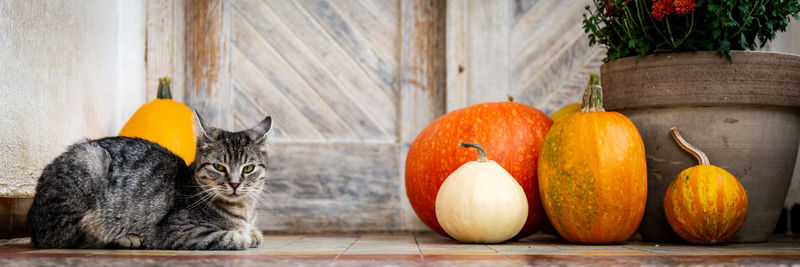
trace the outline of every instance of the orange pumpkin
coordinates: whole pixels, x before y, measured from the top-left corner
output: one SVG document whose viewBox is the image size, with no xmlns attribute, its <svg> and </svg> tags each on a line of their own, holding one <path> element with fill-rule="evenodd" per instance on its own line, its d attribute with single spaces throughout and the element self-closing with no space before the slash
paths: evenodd
<svg viewBox="0 0 800 267">
<path fill-rule="evenodd" d="M 191 110 L 185 105 L 171 99 L 170 84 L 170 77 L 164 77 L 159 79 L 159 86 L 157 95 L 157 99 L 145 104 L 138 109 L 123 127 L 118 136 L 137 137 L 151 141 L 165 147 L 182 158 L 188 164 L 194 162 L 196 146 L 195 134 L 193 130 L 193 115 Z"/>
<path fill-rule="evenodd" d="M 444 236 L 448 236 L 437 220 L 435 210 L 435 202 L 439 189 L 447 177 L 462 165 L 475 159 L 475 152 L 460 148 L 458 144 L 462 141 L 482 144 L 491 159 L 507 170 L 522 187 L 528 202 L 528 214 L 526 222 L 517 237 L 527 236 L 539 230 L 546 220 L 539 200 L 537 176 L 537 161 L 542 141 L 552 122 L 544 113 L 528 105 L 509 101 L 510 102 L 483 103 L 453 111 L 440 117 L 423 129 L 410 146 L 407 156 L 405 172 L 405 185 L 409 202 L 420 219 L 431 229 Z"/>
<path fill-rule="evenodd" d="M 582 110 L 555 122 L 546 136 L 539 159 L 539 188 L 543 206 L 549 219 L 560 235 L 570 242 L 600 244 L 621 242 L 629 238 L 636 230 L 643 216 L 647 193 L 646 160 L 643 142 L 636 127 L 628 118 L 617 112 L 605 112 L 602 106 L 602 92 L 597 75 L 594 73 L 584 95 Z"/>
<path fill-rule="evenodd" d="M 705 153 L 688 143 L 680 134 L 674 126 L 671 130 L 671 134 L 682 148 L 697 158 L 700 164 L 686 169 L 679 174 L 671 183 L 664 197 L 664 210 L 667 220 L 674 231 L 685 240 L 693 243 L 706 244 L 713 244 L 727 242 L 743 225 L 746 218 L 748 206 L 748 199 L 744 188 L 733 175 L 721 168 L 711 165 Z"/>
</svg>

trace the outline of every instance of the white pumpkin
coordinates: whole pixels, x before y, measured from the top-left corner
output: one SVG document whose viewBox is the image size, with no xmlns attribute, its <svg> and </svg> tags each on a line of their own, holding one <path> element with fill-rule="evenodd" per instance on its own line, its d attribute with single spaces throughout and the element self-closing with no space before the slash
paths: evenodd
<svg viewBox="0 0 800 267">
<path fill-rule="evenodd" d="M 506 170 L 494 161 L 489 161 L 481 145 L 461 142 L 460 147 L 472 147 L 477 149 L 479 157 L 477 161 L 467 162 L 447 177 L 438 192 L 435 204 L 435 210 L 438 222 L 449 235 L 458 241 L 473 243 L 496 243 L 506 241 L 519 233 L 526 221 L 528 213 L 528 202 L 522 187 Z"/>
</svg>

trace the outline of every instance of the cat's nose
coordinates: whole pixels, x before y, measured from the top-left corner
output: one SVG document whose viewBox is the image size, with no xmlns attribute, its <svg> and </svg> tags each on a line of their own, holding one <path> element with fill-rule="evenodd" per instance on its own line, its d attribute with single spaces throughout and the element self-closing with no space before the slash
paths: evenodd
<svg viewBox="0 0 800 267">
<path fill-rule="evenodd" d="M 240 184 L 241 183 L 229 183 L 233 189 L 237 189 Z"/>
</svg>

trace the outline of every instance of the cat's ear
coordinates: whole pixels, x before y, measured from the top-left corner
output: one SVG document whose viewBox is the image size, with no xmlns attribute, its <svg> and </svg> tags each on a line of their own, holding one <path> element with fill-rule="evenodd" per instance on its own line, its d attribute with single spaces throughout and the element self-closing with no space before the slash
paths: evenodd
<svg viewBox="0 0 800 267">
<path fill-rule="evenodd" d="M 255 139 L 259 142 L 266 140 L 267 134 L 271 131 L 272 127 L 272 120 L 270 116 L 267 116 L 260 122 L 257 125 L 250 129 L 256 135 Z"/>
<path fill-rule="evenodd" d="M 200 115 L 196 110 L 192 110 L 193 114 L 193 120 L 196 122 L 192 125 L 194 125 L 194 129 L 193 129 L 197 137 L 198 141 L 198 143 L 201 141 L 213 141 L 213 138 L 208 134 L 207 130 L 208 128 L 206 123 Z"/>
</svg>

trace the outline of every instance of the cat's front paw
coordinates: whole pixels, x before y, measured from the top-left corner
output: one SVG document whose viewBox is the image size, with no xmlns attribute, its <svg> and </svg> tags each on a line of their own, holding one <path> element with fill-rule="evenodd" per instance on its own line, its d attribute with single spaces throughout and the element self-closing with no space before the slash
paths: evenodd
<svg viewBox="0 0 800 267">
<path fill-rule="evenodd" d="M 134 234 L 128 234 L 128 235 L 118 238 L 114 241 L 115 244 L 121 248 L 130 249 L 140 248 L 142 244 L 139 236 Z"/>
<path fill-rule="evenodd" d="M 262 232 L 259 230 L 255 230 L 255 229 L 251 231 L 251 245 L 248 247 L 253 248 L 255 248 L 259 246 L 262 242 L 263 238 Z"/>
</svg>

